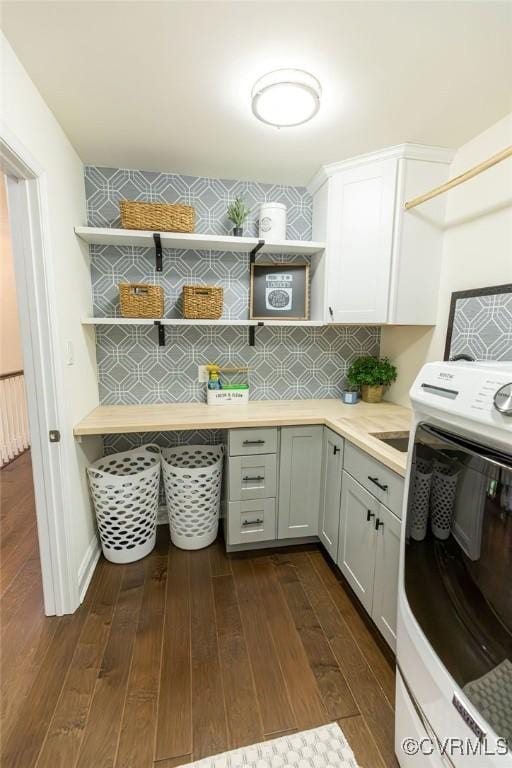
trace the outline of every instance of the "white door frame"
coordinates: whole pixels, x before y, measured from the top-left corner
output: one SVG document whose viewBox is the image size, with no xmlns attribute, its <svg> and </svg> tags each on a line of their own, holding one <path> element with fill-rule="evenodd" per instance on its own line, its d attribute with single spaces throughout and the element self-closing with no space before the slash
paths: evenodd
<svg viewBox="0 0 512 768">
<path fill-rule="evenodd" d="M 64 401 L 62 391 L 61 370 L 53 289 L 46 175 L 44 170 L 4 124 L 0 123 L 0 165 L 7 178 L 7 192 L 24 364 L 31 443 L 38 534 L 45 609 L 46 615 L 61 615 L 74 612 L 80 603 L 77 572 L 73 562 L 72 541 L 67 510 L 66 457 L 61 442 L 49 443 L 49 432 L 66 423 L 62 410 Z"/>
</svg>

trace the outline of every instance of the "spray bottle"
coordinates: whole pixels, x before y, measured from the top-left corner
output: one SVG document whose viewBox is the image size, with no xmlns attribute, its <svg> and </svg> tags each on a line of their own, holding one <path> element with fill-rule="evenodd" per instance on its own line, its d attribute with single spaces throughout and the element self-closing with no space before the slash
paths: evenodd
<svg viewBox="0 0 512 768">
<path fill-rule="evenodd" d="M 214 390 L 218 390 L 222 388 L 219 375 L 221 370 L 219 366 L 215 364 L 208 364 L 206 367 L 209 374 L 208 389 Z"/>
</svg>

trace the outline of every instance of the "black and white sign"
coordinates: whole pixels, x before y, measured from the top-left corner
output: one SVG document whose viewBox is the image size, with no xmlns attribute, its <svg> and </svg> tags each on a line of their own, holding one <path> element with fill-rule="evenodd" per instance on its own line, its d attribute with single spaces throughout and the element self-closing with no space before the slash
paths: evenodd
<svg viewBox="0 0 512 768">
<path fill-rule="evenodd" d="M 301 264 L 256 264 L 251 266 L 250 319 L 291 319 L 304 320 L 309 318 L 308 298 L 309 294 L 309 265 Z"/>
</svg>

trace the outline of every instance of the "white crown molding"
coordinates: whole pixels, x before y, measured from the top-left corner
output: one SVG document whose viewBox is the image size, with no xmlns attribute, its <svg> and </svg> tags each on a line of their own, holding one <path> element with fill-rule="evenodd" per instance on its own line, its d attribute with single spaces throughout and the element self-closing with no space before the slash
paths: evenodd
<svg viewBox="0 0 512 768">
<path fill-rule="evenodd" d="M 307 185 L 308 191 L 313 194 L 326 182 L 329 177 L 341 171 L 350 169 L 368 163 L 392 159 L 400 159 L 421 160 L 449 165 L 453 160 L 456 150 L 442 147 L 408 143 L 404 143 L 386 148 L 325 165 L 320 168 Z"/>
</svg>

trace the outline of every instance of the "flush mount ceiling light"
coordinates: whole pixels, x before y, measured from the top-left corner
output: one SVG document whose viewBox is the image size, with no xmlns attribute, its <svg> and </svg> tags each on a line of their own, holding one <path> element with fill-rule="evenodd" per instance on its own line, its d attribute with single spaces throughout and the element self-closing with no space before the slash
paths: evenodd
<svg viewBox="0 0 512 768">
<path fill-rule="evenodd" d="M 308 72 L 296 69 L 280 69 L 269 73 L 260 78 L 252 88 L 252 109 L 255 116 L 264 123 L 278 127 L 291 127 L 300 125 L 312 119 L 318 111 L 320 106 L 321 87 L 319 81 Z"/>
</svg>

